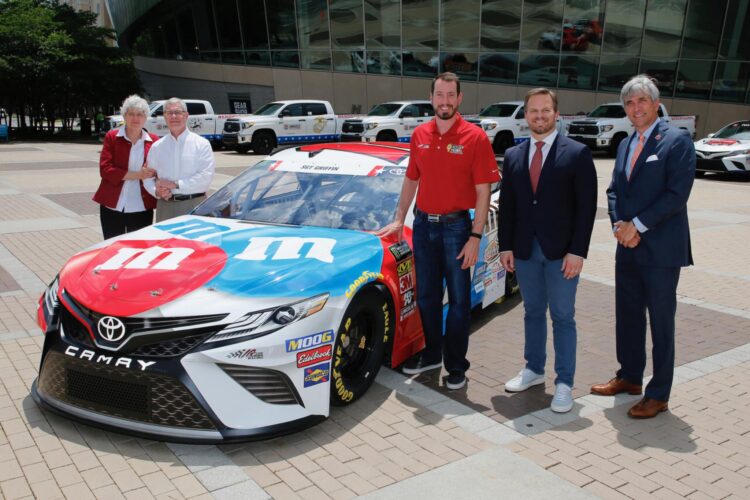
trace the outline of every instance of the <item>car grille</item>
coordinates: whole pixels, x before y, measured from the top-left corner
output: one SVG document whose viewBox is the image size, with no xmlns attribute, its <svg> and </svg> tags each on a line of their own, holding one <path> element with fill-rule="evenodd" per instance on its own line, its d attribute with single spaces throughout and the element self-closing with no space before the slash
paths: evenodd
<svg viewBox="0 0 750 500">
<path fill-rule="evenodd" d="M 598 126 L 593 124 L 580 124 L 572 123 L 569 127 L 568 134 L 571 135 L 575 134 L 592 135 L 598 135 L 599 131 Z"/>
<path fill-rule="evenodd" d="M 61 313 L 60 317 L 64 336 L 70 341 L 88 347 L 93 347 L 94 345 L 91 337 L 88 331 L 68 309 L 68 308 L 63 305 L 60 309 Z"/>
<path fill-rule="evenodd" d="M 364 124 L 360 121 L 357 122 L 345 121 L 342 127 L 342 133 L 364 133 Z"/>
<path fill-rule="evenodd" d="M 704 152 L 697 149 L 696 154 L 698 159 L 715 159 L 737 154 L 736 152 L 727 151 L 721 152 Z"/>
<path fill-rule="evenodd" d="M 696 169 L 700 171 L 705 171 L 722 172 L 727 170 L 726 166 L 723 163 L 720 159 L 711 159 L 697 158 L 696 163 Z"/>
<path fill-rule="evenodd" d="M 184 354 L 200 344 L 214 333 L 200 334 L 161 341 L 154 343 L 141 346 L 136 349 L 131 353 L 133 356 L 150 357 L 155 357 L 159 358 L 180 356 Z"/>
<path fill-rule="evenodd" d="M 278 371 L 254 367 L 223 364 L 217 364 L 223 371 L 249 392 L 259 399 L 267 403 L 284 405 L 297 404 L 304 407 L 302 400 L 291 382 L 285 374 Z"/>
<path fill-rule="evenodd" d="M 227 132 L 238 132 L 240 129 L 240 122 L 236 121 L 226 121 L 224 125 L 224 129 L 222 130 L 226 133 Z"/>
<path fill-rule="evenodd" d="M 46 395 L 71 405 L 101 414 L 159 425 L 195 429 L 212 429 L 216 428 L 206 413 L 193 396 L 178 380 L 161 375 L 75 359 L 56 352 L 49 352 L 45 358 L 39 378 L 39 388 Z"/>
</svg>

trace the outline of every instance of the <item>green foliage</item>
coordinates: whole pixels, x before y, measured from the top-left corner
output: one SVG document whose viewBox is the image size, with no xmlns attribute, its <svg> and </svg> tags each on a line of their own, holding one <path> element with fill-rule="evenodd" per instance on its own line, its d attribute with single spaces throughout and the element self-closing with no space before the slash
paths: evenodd
<svg viewBox="0 0 750 500">
<path fill-rule="evenodd" d="M 115 35 L 112 30 L 96 26 L 96 13 L 77 11 L 57 0 L 0 0 L 0 106 L 9 112 L 54 122 L 55 118 L 70 118 L 90 113 L 96 107 L 119 103 L 125 96 L 142 90 L 131 56 L 128 52 L 112 45 Z"/>
</svg>

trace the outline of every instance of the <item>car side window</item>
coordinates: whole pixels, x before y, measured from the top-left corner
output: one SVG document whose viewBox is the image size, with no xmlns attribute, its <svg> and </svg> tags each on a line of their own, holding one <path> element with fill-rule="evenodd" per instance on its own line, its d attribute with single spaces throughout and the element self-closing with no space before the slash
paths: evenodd
<svg viewBox="0 0 750 500">
<path fill-rule="evenodd" d="M 403 117 L 415 117 L 419 116 L 419 110 L 417 106 L 413 105 L 408 105 L 402 110 L 401 115 Z"/>
<path fill-rule="evenodd" d="M 207 114 L 206 107 L 204 103 L 194 103 L 188 102 L 187 104 L 186 102 L 188 114 L 192 116 L 197 115 L 202 115 Z"/>
<path fill-rule="evenodd" d="M 522 107 L 521 107 L 516 114 L 516 119 L 524 119 L 525 115 L 525 109 Z"/>
<path fill-rule="evenodd" d="M 296 104 L 291 104 L 286 107 L 282 112 L 284 116 L 288 116 L 295 117 L 306 116 L 303 112 L 303 105 L 300 103 L 294 103 Z"/>
<path fill-rule="evenodd" d="M 305 109 L 305 114 L 310 115 L 326 115 L 327 111 L 325 105 L 321 103 L 308 103 L 304 105 Z"/>
<path fill-rule="evenodd" d="M 658 116 L 660 117 L 664 117 L 663 107 L 659 106 L 658 111 Z"/>
<path fill-rule="evenodd" d="M 156 117 L 163 116 L 163 106 L 160 105 L 160 106 L 155 109 L 152 114 L 153 117 Z"/>
</svg>

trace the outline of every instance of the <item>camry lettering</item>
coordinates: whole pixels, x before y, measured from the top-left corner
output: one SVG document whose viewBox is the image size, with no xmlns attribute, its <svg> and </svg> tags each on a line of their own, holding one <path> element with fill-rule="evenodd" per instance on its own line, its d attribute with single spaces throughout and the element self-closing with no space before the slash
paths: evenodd
<svg viewBox="0 0 750 500">
<path fill-rule="evenodd" d="M 192 248 L 165 248 L 157 246 L 145 249 L 131 248 L 120 248 L 117 253 L 101 265 L 97 267 L 98 270 L 137 269 L 174 270 L 178 268 L 180 262 L 196 251 Z"/>
<path fill-rule="evenodd" d="M 269 250 L 274 247 L 275 251 L 270 256 L 270 260 L 314 259 L 327 263 L 333 263 L 332 251 L 337 242 L 333 239 L 327 238 L 276 237 L 253 237 L 243 252 L 234 257 L 241 260 L 261 261 L 269 259 Z M 301 253 L 304 248 L 308 249 L 303 258 Z"/>
<path fill-rule="evenodd" d="M 69 346 L 65 349 L 64 354 L 75 358 L 88 360 L 96 363 L 108 365 L 121 366 L 127 368 L 131 368 L 133 362 L 132 358 L 122 357 L 116 359 L 111 356 L 100 355 L 95 358 L 97 352 L 87 349 L 81 349 L 75 346 Z M 134 360 L 138 363 L 134 367 L 144 371 L 150 366 L 155 364 L 155 361 Z"/>
</svg>

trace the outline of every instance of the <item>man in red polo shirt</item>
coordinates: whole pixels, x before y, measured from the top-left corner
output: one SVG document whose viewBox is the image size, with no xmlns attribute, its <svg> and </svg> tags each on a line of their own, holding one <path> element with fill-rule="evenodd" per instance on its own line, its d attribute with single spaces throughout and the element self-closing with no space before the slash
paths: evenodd
<svg viewBox="0 0 750 500">
<path fill-rule="evenodd" d="M 436 114 L 433 120 L 418 127 L 412 136 L 410 160 L 404 181 L 395 220 L 378 233 L 382 236 L 394 234 L 401 241 L 404 221 L 416 193 L 416 206 L 414 211 L 413 242 L 417 282 L 417 303 L 422 321 L 426 345 L 420 355 L 407 362 L 403 370 L 408 375 L 441 368 L 444 363 L 448 375 L 445 381 L 446 388 L 454 390 L 462 388 L 466 382 L 465 374 L 470 364 L 466 357 L 468 348 L 470 309 L 470 268 L 476 263 L 484 226 L 487 220 L 490 197 L 490 184 L 499 180 L 499 173 L 490 143 L 482 129 L 465 121 L 458 112 L 462 99 L 459 78 L 454 73 L 442 73 L 432 81 L 430 98 Z M 447 284 L 449 303 L 443 337 L 443 279 Z M 468 212 L 471 208 L 475 210 L 473 222 Z"/>
</svg>

